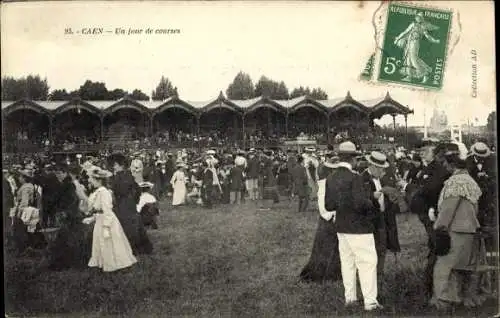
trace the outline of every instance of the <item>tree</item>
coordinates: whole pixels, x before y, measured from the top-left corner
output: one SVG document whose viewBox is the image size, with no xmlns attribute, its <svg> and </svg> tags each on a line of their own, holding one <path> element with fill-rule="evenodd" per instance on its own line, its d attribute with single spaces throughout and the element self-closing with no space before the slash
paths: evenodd
<svg viewBox="0 0 500 318">
<path fill-rule="evenodd" d="M 177 87 L 174 87 L 169 79 L 163 76 L 162 76 L 160 80 L 160 82 L 156 88 L 152 93 L 152 99 L 155 100 L 164 100 L 172 96 L 178 96 L 178 94 Z"/>
<path fill-rule="evenodd" d="M 296 88 L 291 92 L 290 97 L 291 98 L 295 98 L 306 95 L 310 95 L 311 93 L 309 87 L 304 88 L 303 86 L 298 87 L 300 88 Z"/>
<path fill-rule="evenodd" d="M 290 95 L 290 98 L 294 98 L 306 95 L 313 99 L 318 100 L 324 100 L 328 99 L 328 97 L 327 93 L 320 88 L 319 87 L 312 90 L 308 87 L 303 88 L 305 87 L 300 86 L 299 88 L 295 88 Z"/>
<path fill-rule="evenodd" d="M 488 132 L 496 132 L 497 130 L 496 112 L 497 111 L 494 111 L 490 113 L 487 118 L 487 123 L 486 127 Z"/>
<path fill-rule="evenodd" d="M 249 75 L 240 71 L 236 76 L 233 81 L 228 87 L 226 91 L 226 94 L 229 99 L 238 100 L 244 100 L 249 99 L 254 97 L 254 86 L 252 81 Z"/>
<path fill-rule="evenodd" d="M 128 95 L 128 92 L 122 89 L 115 89 L 113 90 L 108 92 L 108 97 L 104 99 L 111 100 L 118 100 Z"/>
<path fill-rule="evenodd" d="M 289 93 L 288 89 L 283 81 L 282 81 L 277 85 L 276 89 L 271 97 L 272 99 L 276 99 L 280 100 L 289 99 Z"/>
<path fill-rule="evenodd" d="M 84 100 L 105 100 L 109 98 L 109 93 L 104 83 L 102 82 L 93 82 L 89 80 L 86 80 L 84 84 L 79 88 L 78 93 L 80 98 Z"/>
<path fill-rule="evenodd" d="M 311 93 L 310 92 L 310 96 L 312 99 L 319 100 L 324 100 L 328 99 L 328 94 L 320 88 L 319 87 L 314 89 L 313 89 Z"/>
<path fill-rule="evenodd" d="M 270 79 L 265 76 L 261 76 L 261 77 L 255 86 L 255 96 L 263 96 L 268 97 L 272 99 L 289 99 L 289 94 L 288 89 L 283 81 L 279 82 L 274 81 Z"/>
<path fill-rule="evenodd" d="M 140 90 L 139 89 L 135 89 L 129 97 L 135 100 L 144 101 L 149 101 L 149 96 L 144 93 Z"/>
<path fill-rule="evenodd" d="M 57 90 L 53 90 L 49 95 L 49 100 L 58 101 L 63 101 L 71 99 L 71 98 L 70 94 L 65 90 L 67 89 L 55 89 Z"/>
<path fill-rule="evenodd" d="M 46 78 L 42 80 L 39 75 L 30 75 L 25 78 L 16 79 L 13 77 L 4 77 L 2 80 L 2 100 L 17 100 L 25 98 L 36 100 L 47 100 L 48 96 L 49 88 Z"/>
</svg>

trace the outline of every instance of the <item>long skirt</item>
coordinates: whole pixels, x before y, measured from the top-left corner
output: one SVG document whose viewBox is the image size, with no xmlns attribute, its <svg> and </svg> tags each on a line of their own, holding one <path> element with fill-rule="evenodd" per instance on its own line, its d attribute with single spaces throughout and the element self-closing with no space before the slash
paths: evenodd
<svg viewBox="0 0 500 318">
<path fill-rule="evenodd" d="M 341 269 L 340 258 L 338 248 L 338 239 L 334 223 L 327 221 L 320 217 L 314 241 L 312 252 L 309 261 L 300 273 L 300 280 L 307 281 L 321 282 L 330 280 L 332 281 L 341 280 Z"/>
<path fill-rule="evenodd" d="M 120 214 L 116 213 L 116 215 L 123 229 L 135 255 L 144 254 L 149 254 L 153 251 L 153 246 L 148 236 L 145 228 L 143 223 L 141 215 L 134 210 L 126 212 L 122 210 Z"/>
<path fill-rule="evenodd" d="M 480 254 L 484 251 L 478 245 L 477 235 L 470 233 L 464 233 L 450 232 L 451 242 L 451 246 L 448 254 L 443 256 L 438 256 L 434 267 L 433 278 L 433 300 L 440 300 L 449 302 L 460 303 L 463 299 L 464 292 L 466 297 L 476 295 L 480 290 L 482 286 L 471 284 L 471 275 L 480 276 L 477 270 L 484 257 Z"/>
<path fill-rule="evenodd" d="M 89 225 L 86 225 L 82 223 L 76 223 L 71 225 L 61 227 L 58 232 L 54 241 L 49 244 L 48 253 L 49 251 L 49 268 L 53 270 L 60 270 L 72 268 L 85 268 L 91 255 L 93 224 Z"/>
</svg>

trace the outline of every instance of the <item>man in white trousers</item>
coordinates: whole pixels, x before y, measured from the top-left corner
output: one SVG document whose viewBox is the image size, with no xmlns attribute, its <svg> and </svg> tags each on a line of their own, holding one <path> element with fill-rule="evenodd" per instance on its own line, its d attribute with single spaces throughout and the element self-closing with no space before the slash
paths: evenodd
<svg viewBox="0 0 500 318">
<path fill-rule="evenodd" d="M 377 299 L 378 294 L 377 283 L 377 254 L 375 246 L 373 222 L 373 204 L 370 199 L 370 194 L 366 192 L 361 175 L 353 171 L 356 161 L 356 156 L 360 154 L 352 142 L 344 142 L 339 145 L 339 160 L 336 171 L 327 177 L 325 195 L 325 208 L 329 211 L 336 211 L 334 221 L 336 225 L 339 244 L 339 251 L 346 306 L 348 307 L 358 304 L 356 281 L 356 273 L 358 273 L 364 300 L 364 310 L 371 311 L 382 309 Z"/>
</svg>

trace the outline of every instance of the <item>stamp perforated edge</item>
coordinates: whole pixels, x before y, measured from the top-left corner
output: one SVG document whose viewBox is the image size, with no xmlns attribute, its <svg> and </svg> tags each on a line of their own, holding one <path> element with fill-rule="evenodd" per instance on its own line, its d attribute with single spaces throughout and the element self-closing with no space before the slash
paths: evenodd
<svg viewBox="0 0 500 318">
<path fill-rule="evenodd" d="M 402 88 L 413 91 L 420 92 L 424 91 L 433 92 L 438 92 L 443 88 L 446 72 L 448 65 L 448 57 L 453 51 L 460 37 L 460 34 L 458 34 L 457 42 L 451 46 L 450 43 L 451 38 L 457 31 L 461 31 L 461 26 L 459 18 L 459 11 L 449 7 L 445 8 L 434 6 L 424 2 L 402 1 L 381 1 L 380 5 L 375 11 L 372 20 L 375 30 L 375 57 L 373 73 L 371 80 L 361 79 L 359 80 L 371 86 L 395 88 Z M 398 4 L 400 5 L 414 7 L 418 9 L 427 9 L 441 11 L 450 13 L 450 28 L 446 39 L 447 43 L 445 54 L 442 76 L 442 84 L 440 88 L 429 87 L 407 84 L 399 84 L 395 82 L 383 81 L 378 81 L 379 70 L 380 70 L 382 47 L 385 40 L 385 33 L 387 25 L 389 5 L 391 4 Z M 457 24 L 458 30 L 454 30 L 453 22 L 457 20 L 458 26 Z M 380 22 L 379 21 L 378 26 L 375 22 L 377 13 L 378 13 Z M 380 41 L 380 37 L 377 38 L 377 34 L 383 34 L 382 41 Z M 454 20 L 454 15 L 458 15 L 458 18 Z"/>
</svg>

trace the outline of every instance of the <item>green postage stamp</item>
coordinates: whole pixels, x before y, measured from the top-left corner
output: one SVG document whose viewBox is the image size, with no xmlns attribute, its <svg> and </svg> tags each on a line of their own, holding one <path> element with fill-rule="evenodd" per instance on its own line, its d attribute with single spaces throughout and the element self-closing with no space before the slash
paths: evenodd
<svg viewBox="0 0 500 318">
<path fill-rule="evenodd" d="M 386 25 L 378 73 L 378 81 L 389 82 L 434 89 L 442 89 L 444 72 L 447 54 L 448 40 L 451 26 L 452 12 L 443 10 L 425 8 L 399 3 L 390 3 L 388 8 Z"/>
</svg>

